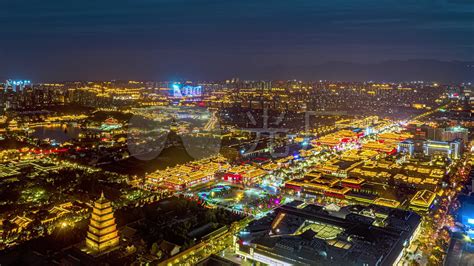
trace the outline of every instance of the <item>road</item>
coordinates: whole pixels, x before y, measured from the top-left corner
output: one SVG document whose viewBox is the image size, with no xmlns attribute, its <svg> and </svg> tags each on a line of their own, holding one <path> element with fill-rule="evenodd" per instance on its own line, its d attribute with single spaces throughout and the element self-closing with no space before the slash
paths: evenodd
<svg viewBox="0 0 474 266">
<path fill-rule="evenodd" d="M 206 131 L 209 131 L 214 130 L 219 121 L 218 118 L 216 114 L 216 112 L 213 112 L 211 116 L 211 118 L 206 124 L 204 127 L 205 132 Z"/>
</svg>

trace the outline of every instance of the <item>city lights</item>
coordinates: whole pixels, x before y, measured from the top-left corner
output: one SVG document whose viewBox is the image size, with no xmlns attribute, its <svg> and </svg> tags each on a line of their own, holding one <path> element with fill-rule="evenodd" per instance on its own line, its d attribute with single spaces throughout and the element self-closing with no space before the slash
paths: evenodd
<svg viewBox="0 0 474 266">
<path fill-rule="evenodd" d="M 474 257 L 474 89 L 472 37 L 472 1 L 356 1 L 177 1 L 0 1 L 0 28 L 4 34 L 0 45 L 3 67 L 0 72 L 0 133 L 0 265 L 152 265 L 173 266 L 214 265 L 387 265 L 406 266 L 471 265 Z"/>
</svg>

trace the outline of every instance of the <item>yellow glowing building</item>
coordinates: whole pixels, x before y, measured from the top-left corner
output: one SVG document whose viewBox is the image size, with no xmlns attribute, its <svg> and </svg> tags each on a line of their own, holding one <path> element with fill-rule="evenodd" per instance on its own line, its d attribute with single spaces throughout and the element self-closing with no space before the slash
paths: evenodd
<svg viewBox="0 0 474 266">
<path fill-rule="evenodd" d="M 112 207 L 110 201 L 107 200 L 102 193 L 100 198 L 94 202 L 93 211 L 91 217 L 89 228 L 86 239 L 86 245 L 88 249 L 91 253 L 102 253 L 110 250 L 119 245 L 119 237 L 113 212 Z"/>
<path fill-rule="evenodd" d="M 421 211 L 428 211 L 432 205 L 436 198 L 436 193 L 433 192 L 428 190 L 421 190 L 423 191 L 418 191 L 413 197 L 410 202 L 410 209 Z"/>
</svg>

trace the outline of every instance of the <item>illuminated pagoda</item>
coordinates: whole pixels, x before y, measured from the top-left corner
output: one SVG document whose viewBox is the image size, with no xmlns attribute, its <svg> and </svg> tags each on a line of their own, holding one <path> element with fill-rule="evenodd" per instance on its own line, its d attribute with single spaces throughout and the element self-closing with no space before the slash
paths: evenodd
<svg viewBox="0 0 474 266">
<path fill-rule="evenodd" d="M 88 253 L 103 253 L 111 250 L 119 245 L 119 237 L 113 212 L 111 204 L 104 196 L 103 192 L 100 198 L 94 202 L 93 211 L 91 217 L 89 228 L 86 239 L 86 244 Z"/>
</svg>

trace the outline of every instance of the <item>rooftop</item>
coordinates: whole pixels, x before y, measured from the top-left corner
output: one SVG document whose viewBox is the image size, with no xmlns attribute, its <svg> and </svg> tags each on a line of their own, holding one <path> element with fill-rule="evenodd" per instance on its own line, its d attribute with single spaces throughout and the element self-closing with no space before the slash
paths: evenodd
<svg viewBox="0 0 474 266">
<path fill-rule="evenodd" d="M 321 265 L 368 264 L 390 265 L 394 262 L 403 248 L 403 243 L 409 240 L 421 221 L 421 217 L 413 212 L 372 205 L 368 206 L 353 205 L 329 212 L 316 205 L 309 205 L 301 209 L 288 205 L 284 205 L 268 216 L 251 223 L 244 231 L 251 232 L 240 236 L 240 253 L 245 254 L 249 246 L 254 248 L 253 258 L 259 260 L 264 258 L 282 263 L 305 265 L 312 265 L 316 262 Z M 384 227 L 376 226 L 383 223 Z M 385 222 L 375 224 L 381 220 Z"/>
</svg>

